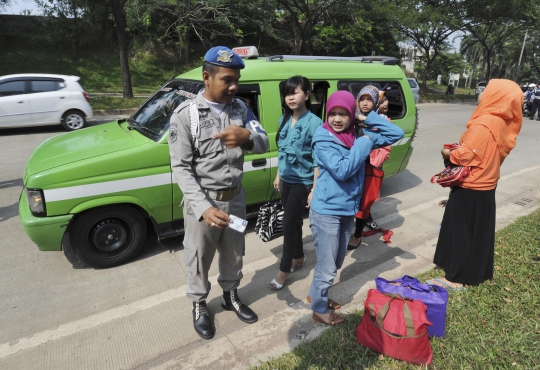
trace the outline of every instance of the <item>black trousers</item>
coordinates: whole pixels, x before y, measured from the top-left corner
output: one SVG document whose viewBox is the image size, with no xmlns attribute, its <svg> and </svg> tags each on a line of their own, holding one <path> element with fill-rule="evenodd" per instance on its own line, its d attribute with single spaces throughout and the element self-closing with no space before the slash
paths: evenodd
<svg viewBox="0 0 540 370">
<path fill-rule="evenodd" d="M 538 117 L 536 118 L 540 119 L 540 99 L 534 99 L 532 105 L 532 109 L 530 114 L 530 118 L 534 118 L 535 113 L 538 111 Z"/>
<path fill-rule="evenodd" d="M 306 209 L 307 199 L 313 185 L 298 184 L 296 183 L 290 183 L 280 180 L 280 193 L 284 211 L 283 220 L 283 253 L 280 265 L 280 271 L 288 273 L 292 266 L 292 259 L 299 259 L 304 257 L 303 244 L 302 238 L 303 214 Z"/>
<path fill-rule="evenodd" d="M 434 258 L 434 263 L 445 270 L 445 278 L 450 282 L 472 285 L 477 285 L 493 277 L 496 209 L 495 194 L 495 189 L 486 191 L 475 190 L 466 188 L 454 187 L 451 192 L 445 210 Z"/>
</svg>

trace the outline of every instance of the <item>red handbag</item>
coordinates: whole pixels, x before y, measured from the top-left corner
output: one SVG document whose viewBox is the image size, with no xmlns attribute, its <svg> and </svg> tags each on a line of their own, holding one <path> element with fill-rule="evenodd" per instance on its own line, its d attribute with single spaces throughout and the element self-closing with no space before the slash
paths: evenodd
<svg viewBox="0 0 540 370">
<path fill-rule="evenodd" d="M 373 204 L 378 198 L 384 175 L 384 172 L 380 169 L 372 165 L 368 162 L 366 162 L 365 169 L 365 173 L 362 197 L 360 203 L 359 211 L 355 215 L 356 218 L 364 219 L 370 216 L 370 209 Z"/>
<path fill-rule="evenodd" d="M 444 170 L 439 173 L 432 176 L 430 182 L 434 184 L 438 184 L 444 187 L 451 187 L 458 186 L 462 185 L 464 181 L 469 175 L 471 170 L 470 166 L 463 166 L 449 165 Z M 445 144 L 443 148 L 454 150 L 458 148 L 460 144 L 455 143 L 451 144 Z"/>
<path fill-rule="evenodd" d="M 375 289 L 370 289 L 364 303 L 365 311 L 361 322 L 356 329 L 356 334 L 358 343 L 384 355 L 419 365 L 429 365 L 432 360 L 432 351 L 428 336 L 427 327 L 433 324 L 427 319 L 426 306 L 422 301 L 405 299 L 401 295 L 383 294 Z"/>
</svg>

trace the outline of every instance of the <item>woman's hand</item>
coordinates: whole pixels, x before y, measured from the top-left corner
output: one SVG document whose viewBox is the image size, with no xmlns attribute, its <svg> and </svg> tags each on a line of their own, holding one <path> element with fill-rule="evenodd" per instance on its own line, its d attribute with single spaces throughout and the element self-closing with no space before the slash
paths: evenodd
<svg viewBox="0 0 540 370">
<path fill-rule="evenodd" d="M 367 117 L 360 112 L 357 112 L 356 115 L 356 121 L 357 119 L 360 123 L 364 123 L 364 121 L 365 121 Z"/>
<path fill-rule="evenodd" d="M 442 157 L 444 159 L 449 159 L 450 157 L 450 153 L 451 153 L 450 149 L 443 148 L 441 151 Z"/>
<path fill-rule="evenodd" d="M 280 181 L 279 172 L 276 176 L 276 177 L 273 184 L 274 189 L 277 189 L 279 192 L 279 187 Z"/>
<path fill-rule="evenodd" d="M 308 196 L 307 201 L 307 203 L 306 208 L 310 208 L 310 205 L 313 194 L 313 191 L 311 191 Z"/>
</svg>

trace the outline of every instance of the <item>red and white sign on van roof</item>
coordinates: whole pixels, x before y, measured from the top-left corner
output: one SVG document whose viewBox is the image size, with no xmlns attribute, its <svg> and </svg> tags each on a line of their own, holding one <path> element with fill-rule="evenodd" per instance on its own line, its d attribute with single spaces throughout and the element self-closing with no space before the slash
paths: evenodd
<svg viewBox="0 0 540 370">
<path fill-rule="evenodd" d="M 244 58 L 255 58 L 259 56 L 258 49 L 254 46 L 246 46 L 242 47 L 236 47 L 232 49 L 235 52 L 241 57 Z"/>
</svg>

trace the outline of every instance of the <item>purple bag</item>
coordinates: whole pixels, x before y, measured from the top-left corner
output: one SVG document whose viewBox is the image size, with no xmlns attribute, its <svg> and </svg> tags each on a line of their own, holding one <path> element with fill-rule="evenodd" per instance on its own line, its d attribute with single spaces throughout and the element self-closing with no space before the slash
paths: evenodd
<svg viewBox="0 0 540 370">
<path fill-rule="evenodd" d="M 398 279 L 390 281 L 380 277 L 375 279 L 377 290 L 382 293 L 398 294 L 405 298 L 416 299 L 421 300 L 427 307 L 427 318 L 434 325 L 428 327 L 428 333 L 430 336 L 443 337 L 445 331 L 446 309 L 448 298 L 448 292 L 442 287 L 435 285 L 422 284 L 417 278 L 406 275 Z"/>
</svg>

